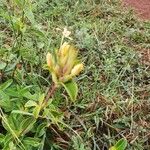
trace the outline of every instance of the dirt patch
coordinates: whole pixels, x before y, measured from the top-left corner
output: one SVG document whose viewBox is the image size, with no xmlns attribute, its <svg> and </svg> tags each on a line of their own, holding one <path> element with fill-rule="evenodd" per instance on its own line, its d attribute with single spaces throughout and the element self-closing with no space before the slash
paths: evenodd
<svg viewBox="0 0 150 150">
<path fill-rule="evenodd" d="M 123 0 L 124 7 L 125 6 L 133 9 L 139 18 L 145 20 L 150 20 L 150 0 Z M 139 52 L 141 56 L 141 60 L 140 60 L 142 63 L 143 64 L 150 66 L 150 49 L 140 49 Z"/>
<path fill-rule="evenodd" d="M 142 19 L 146 20 L 150 20 L 150 0 L 123 0 L 124 5 L 130 7 L 134 9 L 138 16 Z"/>
</svg>

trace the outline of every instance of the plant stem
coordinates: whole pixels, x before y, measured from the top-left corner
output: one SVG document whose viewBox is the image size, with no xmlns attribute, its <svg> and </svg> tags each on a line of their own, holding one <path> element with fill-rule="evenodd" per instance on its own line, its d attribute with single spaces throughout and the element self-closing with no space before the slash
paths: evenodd
<svg viewBox="0 0 150 150">
<path fill-rule="evenodd" d="M 61 40 L 60 47 L 62 46 L 64 38 L 64 35 L 63 35 Z"/>
<path fill-rule="evenodd" d="M 46 95 L 43 103 L 43 107 L 45 107 L 47 105 L 49 98 L 51 98 L 54 94 L 54 93 L 57 88 L 58 87 L 54 84 L 52 84 L 49 89 Z"/>
</svg>

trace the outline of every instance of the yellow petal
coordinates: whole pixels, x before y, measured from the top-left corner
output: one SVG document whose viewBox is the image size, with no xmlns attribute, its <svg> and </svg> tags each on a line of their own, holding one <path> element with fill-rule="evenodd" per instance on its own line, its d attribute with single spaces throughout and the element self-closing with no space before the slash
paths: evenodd
<svg viewBox="0 0 150 150">
<path fill-rule="evenodd" d="M 48 52 L 46 56 L 47 65 L 50 67 L 52 67 L 53 63 L 52 60 L 53 62 L 52 54 Z"/>
<path fill-rule="evenodd" d="M 59 58 L 60 66 L 63 67 L 64 67 L 64 66 L 66 63 L 69 55 L 70 45 L 66 42 L 64 43 L 63 44 L 60 48 L 59 53 Z"/>
<path fill-rule="evenodd" d="M 77 49 L 72 46 L 71 46 L 69 50 L 68 58 L 65 65 L 64 64 L 63 73 L 66 75 L 70 74 L 73 67 L 76 61 L 78 52 Z"/>
<path fill-rule="evenodd" d="M 78 75 L 82 70 L 83 70 L 84 66 L 83 64 L 78 64 L 75 66 L 74 67 L 71 71 L 71 75 L 74 76 Z"/>
<path fill-rule="evenodd" d="M 66 56 L 68 53 L 70 45 L 66 42 L 64 42 L 62 46 L 60 48 L 59 52 L 61 56 Z"/>
<path fill-rule="evenodd" d="M 56 65 L 53 70 L 56 75 L 59 76 L 61 73 L 60 66 L 58 65 Z"/>
</svg>

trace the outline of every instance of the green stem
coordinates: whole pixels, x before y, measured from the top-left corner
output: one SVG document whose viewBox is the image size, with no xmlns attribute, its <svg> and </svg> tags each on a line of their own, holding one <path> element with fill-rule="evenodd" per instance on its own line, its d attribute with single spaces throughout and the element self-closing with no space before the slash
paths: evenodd
<svg viewBox="0 0 150 150">
<path fill-rule="evenodd" d="M 61 40 L 60 47 L 62 46 L 64 39 L 64 35 L 63 35 Z"/>
</svg>

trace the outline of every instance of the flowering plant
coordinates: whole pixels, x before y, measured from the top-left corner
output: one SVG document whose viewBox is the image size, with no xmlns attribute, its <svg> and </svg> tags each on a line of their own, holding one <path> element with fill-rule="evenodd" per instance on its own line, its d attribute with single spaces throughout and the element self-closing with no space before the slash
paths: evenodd
<svg viewBox="0 0 150 150">
<path fill-rule="evenodd" d="M 61 41 L 61 45 L 59 49 L 54 52 L 56 53 L 53 54 L 49 52 L 47 53 L 46 58 L 47 64 L 47 68 L 51 74 L 52 76 L 52 80 L 54 84 L 53 85 L 51 90 L 51 87 L 47 95 L 46 102 L 51 97 L 51 93 L 57 88 L 61 86 L 63 86 L 66 90 L 70 97 L 72 101 L 76 101 L 75 100 L 77 96 L 78 90 L 76 82 L 72 79 L 76 76 L 80 74 L 84 67 L 83 63 L 80 63 L 77 57 L 78 53 L 78 49 L 66 42 L 63 43 L 64 38 L 68 38 L 71 39 L 69 36 L 71 32 L 69 31 L 65 28 L 63 32 L 62 40 Z"/>
</svg>

